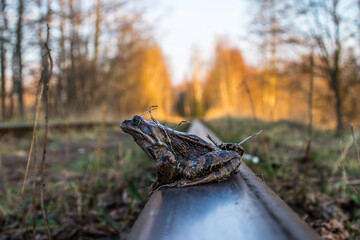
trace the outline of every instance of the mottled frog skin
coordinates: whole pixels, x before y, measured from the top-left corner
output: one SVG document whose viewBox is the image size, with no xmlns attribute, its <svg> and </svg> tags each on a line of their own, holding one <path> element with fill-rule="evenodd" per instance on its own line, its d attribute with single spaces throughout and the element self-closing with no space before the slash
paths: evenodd
<svg viewBox="0 0 360 240">
<path fill-rule="evenodd" d="M 137 115 L 132 118 L 124 121 L 120 124 L 123 131 L 131 135 L 136 143 L 152 158 L 157 161 L 157 177 L 148 190 L 150 194 L 159 189 L 166 187 L 182 187 L 195 185 L 212 182 L 218 182 L 226 180 L 237 170 L 241 163 L 241 158 L 244 152 L 243 148 L 239 144 L 233 143 L 223 143 L 216 146 L 206 141 L 195 135 L 177 131 L 155 122 L 147 121 L 142 117 Z"/>
</svg>

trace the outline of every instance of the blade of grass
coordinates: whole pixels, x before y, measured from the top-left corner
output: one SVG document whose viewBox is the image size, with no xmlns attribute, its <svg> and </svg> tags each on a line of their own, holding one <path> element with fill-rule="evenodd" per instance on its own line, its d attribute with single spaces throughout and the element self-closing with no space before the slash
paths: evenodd
<svg viewBox="0 0 360 240">
<path fill-rule="evenodd" d="M 134 184 L 128 180 L 127 179 L 127 183 L 129 187 L 129 189 L 133 197 L 133 198 L 137 198 L 139 200 L 143 203 L 145 203 L 145 201 L 142 197 L 140 193 L 138 191 Z"/>
</svg>

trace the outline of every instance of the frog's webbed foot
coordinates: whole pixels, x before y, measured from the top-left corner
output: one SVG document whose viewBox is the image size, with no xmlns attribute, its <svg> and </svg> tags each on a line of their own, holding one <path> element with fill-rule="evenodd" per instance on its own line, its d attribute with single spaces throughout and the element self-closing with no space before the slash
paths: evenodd
<svg viewBox="0 0 360 240">
<path fill-rule="evenodd" d="M 149 197 L 153 192 L 166 188 L 178 187 L 182 187 L 186 186 L 186 183 L 191 180 L 180 180 L 172 183 L 166 184 L 160 186 L 155 189 L 150 189 L 149 187 Z"/>
<path fill-rule="evenodd" d="M 162 186 L 158 186 L 158 183 L 156 187 L 152 186 L 151 185 L 148 189 L 148 193 L 149 197 L 155 192 L 162 188 Z"/>
<path fill-rule="evenodd" d="M 159 190 L 165 188 L 177 187 L 181 187 L 185 185 L 188 180 L 178 180 L 180 181 L 176 181 L 172 183 L 162 185 L 156 189 Z"/>
<path fill-rule="evenodd" d="M 149 194 L 150 192 L 154 192 L 159 186 L 159 182 L 157 177 L 152 183 L 148 189 Z"/>
</svg>

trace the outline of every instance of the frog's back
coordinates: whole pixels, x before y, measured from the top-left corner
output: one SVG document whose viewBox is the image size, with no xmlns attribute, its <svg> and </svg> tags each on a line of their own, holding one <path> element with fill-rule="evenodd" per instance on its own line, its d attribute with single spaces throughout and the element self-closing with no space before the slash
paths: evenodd
<svg viewBox="0 0 360 240">
<path fill-rule="evenodd" d="M 193 134 L 186 133 L 175 131 L 171 131 L 173 132 L 169 132 L 170 141 L 169 145 L 178 160 L 182 160 L 186 161 L 191 159 L 205 154 L 209 152 L 218 150 L 218 148 L 214 145 Z"/>
</svg>

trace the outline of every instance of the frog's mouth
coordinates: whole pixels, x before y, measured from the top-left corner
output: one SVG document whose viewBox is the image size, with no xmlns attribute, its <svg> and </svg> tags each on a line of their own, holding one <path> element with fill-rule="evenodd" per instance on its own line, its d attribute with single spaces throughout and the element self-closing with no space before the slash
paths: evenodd
<svg viewBox="0 0 360 240">
<path fill-rule="evenodd" d="M 142 133 L 140 129 L 132 125 L 132 124 L 131 120 L 124 120 L 124 121 L 120 123 L 120 126 L 123 131 L 124 132 L 129 134 L 133 136 L 136 136 L 144 138 L 144 134 Z"/>
<path fill-rule="evenodd" d="M 166 147 L 166 144 L 160 140 L 155 137 L 151 137 L 154 136 L 148 128 L 135 126 L 133 125 L 131 120 L 124 120 L 124 121 L 120 123 L 120 127 L 121 127 L 123 131 L 131 135 L 136 143 L 141 147 L 144 149 L 149 149 L 155 147 Z"/>
<path fill-rule="evenodd" d="M 124 132 L 128 133 L 128 129 L 130 128 L 129 125 L 130 120 L 125 120 L 121 122 L 120 125 L 121 128 Z"/>
<path fill-rule="evenodd" d="M 146 142 L 151 145 L 156 145 L 157 142 L 148 135 L 141 131 L 140 128 L 133 126 L 131 120 L 125 120 L 119 124 L 122 130 L 126 133 L 130 134 L 139 145 L 140 145 L 140 142 L 138 141 L 142 141 Z"/>
</svg>

